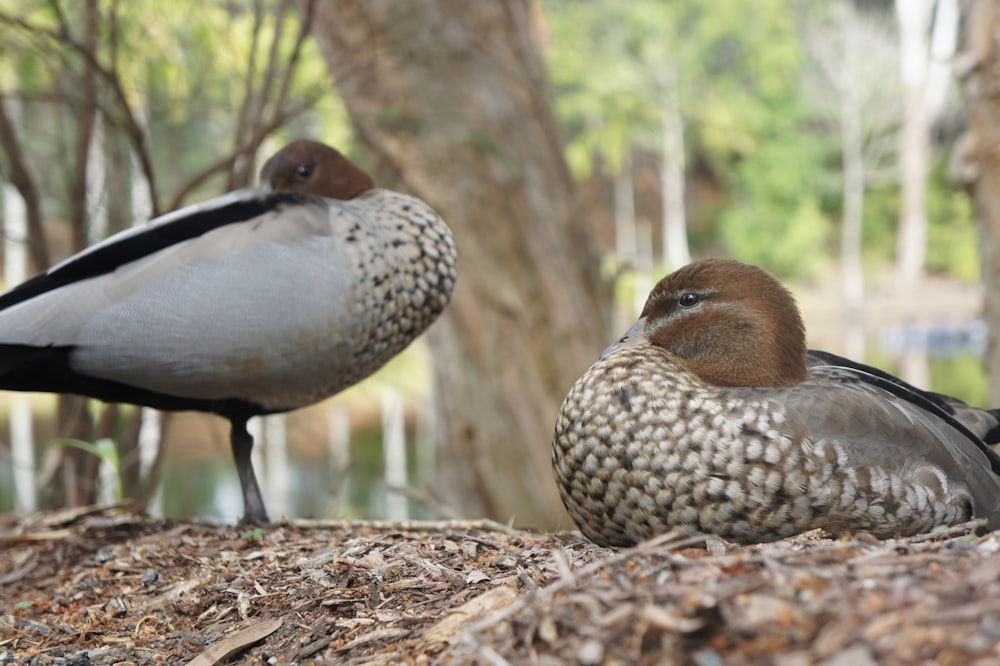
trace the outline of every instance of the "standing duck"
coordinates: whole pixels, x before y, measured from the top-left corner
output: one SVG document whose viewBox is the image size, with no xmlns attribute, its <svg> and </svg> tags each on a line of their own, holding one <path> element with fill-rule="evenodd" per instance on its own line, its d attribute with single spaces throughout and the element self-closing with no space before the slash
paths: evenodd
<svg viewBox="0 0 1000 666">
<path fill-rule="evenodd" d="M 967 406 L 953 398 L 923 392 L 879 370 L 821 352 L 807 352 L 803 322 L 791 294 L 773 275 L 758 267 L 731 260 L 713 258 L 694 262 L 663 278 L 651 292 L 638 321 L 576 382 L 562 405 L 555 429 L 552 464 L 562 500 L 584 535 L 602 545 L 625 546 L 673 529 L 713 534 L 742 543 L 767 542 L 819 527 L 831 532 L 867 531 L 880 538 L 915 534 L 975 517 L 987 519 L 990 529 L 1000 527 L 1000 459 L 983 439 L 995 438 L 996 414 Z"/>
<path fill-rule="evenodd" d="M 219 414 L 231 422 L 231 445 L 244 499 L 243 523 L 267 524 L 268 517 L 251 462 L 252 439 L 245 425 L 252 416 L 295 410 L 330 396 L 370 375 L 426 329 L 448 304 L 456 277 L 456 254 L 452 233 L 436 212 L 415 197 L 375 188 L 372 179 L 331 147 L 301 140 L 279 151 L 263 166 L 263 190 L 240 190 L 174 212 L 104 240 L 0 296 L 0 389 L 68 393 L 168 410 L 194 410 Z"/>
</svg>

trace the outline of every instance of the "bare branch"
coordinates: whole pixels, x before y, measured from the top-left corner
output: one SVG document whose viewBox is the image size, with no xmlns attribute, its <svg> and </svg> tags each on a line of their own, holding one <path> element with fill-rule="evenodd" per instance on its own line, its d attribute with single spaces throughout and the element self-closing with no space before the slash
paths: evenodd
<svg viewBox="0 0 1000 666">
<path fill-rule="evenodd" d="M 216 175 L 232 169 L 236 161 L 241 155 L 250 154 L 272 133 L 291 119 L 310 109 L 325 92 L 317 91 L 294 109 L 289 109 L 256 128 L 253 134 L 241 145 L 235 148 L 231 153 L 211 164 L 192 178 L 179 189 L 170 203 L 168 210 L 174 210 L 183 206 L 186 199 L 194 190 Z"/>
<path fill-rule="evenodd" d="M 6 96 L 0 91 L 0 142 L 7 156 L 9 169 L 8 177 L 25 202 L 27 218 L 29 255 L 34 271 L 42 271 L 50 265 L 48 245 L 42 221 L 40 202 L 37 186 L 28 167 L 15 130 L 4 104 Z"/>
<path fill-rule="evenodd" d="M 110 5 L 108 12 L 108 17 L 109 29 L 108 33 L 109 53 L 109 66 L 112 71 L 118 71 L 118 47 L 120 34 L 119 27 L 120 28 L 118 11 L 119 5 L 118 0 L 113 0 Z"/>
<path fill-rule="evenodd" d="M 0 22 L 24 30 L 35 37 L 45 37 L 70 48 L 84 59 L 98 77 L 107 83 L 115 101 L 120 110 L 123 122 L 122 127 L 132 146 L 142 171 L 147 181 L 154 216 L 159 213 L 158 199 L 155 176 L 152 164 L 151 154 L 145 130 L 133 111 L 124 92 L 117 70 L 109 70 L 100 63 L 95 53 L 61 29 L 56 31 L 33 24 L 21 18 L 0 12 Z"/>
<path fill-rule="evenodd" d="M 299 29 L 293 49 L 286 66 L 278 96 L 275 102 L 275 109 L 274 114 L 278 114 L 285 104 L 297 67 L 303 46 L 310 33 L 314 14 L 315 0 L 305 0 L 302 7 Z"/>
<path fill-rule="evenodd" d="M 285 22 L 285 17 L 288 12 L 288 0 L 281 0 L 276 8 L 274 13 L 275 21 L 275 28 L 262 83 L 259 87 L 258 102 L 254 109 L 255 117 L 262 117 L 266 101 L 270 96 L 280 59 L 279 48 L 282 38 Z"/>
<path fill-rule="evenodd" d="M 260 144 L 270 131 L 261 133 L 261 128 L 277 128 L 286 121 L 290 113 L 286 110 L 287 100 L 304 42 L 308 38 L 313 14 L 313 0 L 306 0 L 302 10 L 302 17 L 291 54 L 286 62 L 281 62 L 280 45 L 283 37 L 286 15 L 290 12 L 289 0 L 283 0 L 274 11 L 276 25 L 262 81 L 258 86 L 248 77 L 244 107 L 247 111 L 236 131 L 234 146 L 243 146 L 235 155 L 227 185 L 228 189 L 245 186 L 254 178 L 250 170 L 253 156 L 259 148 Z M 278 89 L 277 95 L 272 94 L 277 83 Z M 252 73 L 256 70 L 251 66 L 248 71 Z M 260 25 L 255 24 L 255 31 L 259 29 Z M 256 31 L 254 37 L 256 43 L 257 36 Z"/>
<path fill-rule="evenodd" d="M 50 7 L 55 15 L 59 28 L 59 33 L 67 37 L 71 36 L 68 23 L 65 18 L 64 13 L 58 0 L 50 0 Z"/>
<path fill-rule="evenodd" d="M 253 7 L 254 17 L 252 29 L 251 44 L 247 59 L 247 71 L 244 83 L 243 97 L 237 122 L 234 129 L 232 145 L 236 147 L 242 145 L 248 132 L 248 128 L 251 124 L 252 110 L 255 106 L 256 62 L 263 22 L 263 10 L 261 0 L 256 0 Z M 230 165 L 230 172 L 227 179 L 227 189 L 233 189 L 236 185 L 236 175 Z"/>
<path fill-rule="evenodd" d="M 97 0 L 86 0 L 84 8 L 84 40 L 82 47 L 90 57 L 85 58 L 85 64 L 78 83 L 80 91 L 80 105 L 76 108 L 77 130 L 74 152 L 75 167 L 71 174 L 70 192 L 72 248 L 75 253 L 87 246 L 87 193 L 88 161 L 93 133 L 97 115 L 95 66 L 98 36 L 98 11 Z"/>
</svg>

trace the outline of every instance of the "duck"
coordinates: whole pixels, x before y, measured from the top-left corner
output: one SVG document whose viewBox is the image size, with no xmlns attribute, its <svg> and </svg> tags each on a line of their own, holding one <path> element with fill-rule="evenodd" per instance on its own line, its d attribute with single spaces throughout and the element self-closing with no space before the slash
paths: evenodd
<svg viewBox="0 0 1000 666">
<path fill-rule="evenodd" d="M 303 139 L 283 147 L 262 166 L 260 187 L 239 190 L 175 211 L 97 243 L 0 295 L 0 389 L 71 394 L 170 411 L 199 411 L 218 415 L 230 421 L 230 442 L 245 509 L 239 525 L 267 525 L 270 521 L 251 461 L 253 441 L 246 424 L 254 416 L 292 411 L 330 397 L 373 373 L 420 335 L 448 305 L 457 276 L 456 246 L 450 228 L 430 206 L 414 196 L 375 187 L 372 177 L 333 147 Z"/>
<path fill-rule="evenodd" d="M 985 520 L 987 529 L 1000 528 L 1000 458 L 989 445 L 997 440 L 998 412 L 970 407 L 958 399 L 921 390 L 888 373 L 833 354 L 807 349 L 805 327 L 793 295 L 776 277 L 761 267 L 715 256 L 695 261 L 662 278 L 653 288 L 637 321 L 573 384 L 558 413 L 552 444 L 552 467 L 563 504 L 583 535 L 601 546 L 625 547 L 670 531 L 712 535 L 740 544 L 769 542 L 819 528 L 831 534 L 866 532 L 880 539 L 913 535 L 976 518 Z"/>
</svg>

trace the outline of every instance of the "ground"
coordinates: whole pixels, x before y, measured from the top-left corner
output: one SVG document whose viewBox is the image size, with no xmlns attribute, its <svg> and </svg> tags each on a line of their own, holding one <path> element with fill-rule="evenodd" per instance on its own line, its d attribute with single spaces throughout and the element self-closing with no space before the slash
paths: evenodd
<svg viewBox="0 0 1000 666">
<path fill-rule="evenodd" d="M 0 664 L 312 664 L 506 664 L 749 664 L 862 666 L 877 663 L 1000 664 L 1000 535 L 985 534 L 973 523 L 909 539 L 879 541 L 863 534 L 834 537 L 813 533 L 763 546 L 741 547 L 711 539 L 669 536 L 625 550 L 596 547 L 576 532 L 544 534 L 513 530 L 491 523 L 378 524 L 295 521 L 260 530 L 146 518 L 119 507 L 94 507 L 0 520 Z"/>
</svg>

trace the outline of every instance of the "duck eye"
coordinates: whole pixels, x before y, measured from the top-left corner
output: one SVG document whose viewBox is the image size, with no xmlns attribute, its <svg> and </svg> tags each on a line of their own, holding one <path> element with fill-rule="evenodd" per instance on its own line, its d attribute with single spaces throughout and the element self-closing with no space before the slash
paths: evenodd
<svg viewBox="0 0 1000 666">
<path fill-rule="evenodd" d="M 692 292 L 683 293 L 678 300 L 678 304 L 682 307 L 687 308 L 693 307 L 701 301 L 701 297 L 697 294 Z"/>
<path fill-rule="evenodd" d="M 298 167 L 297 175 L 300 179 L 304 179 L 308 178 L 312 175 L 313 171 L 313 166 L 309 165 L 303 165 Z"/>
</svg>

